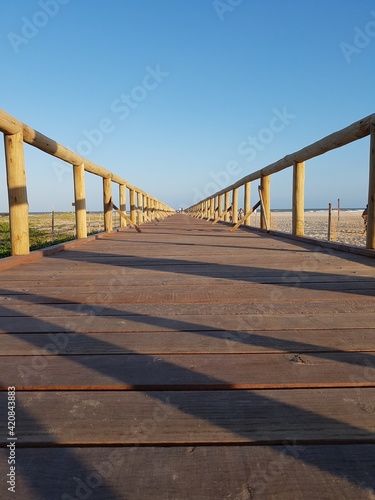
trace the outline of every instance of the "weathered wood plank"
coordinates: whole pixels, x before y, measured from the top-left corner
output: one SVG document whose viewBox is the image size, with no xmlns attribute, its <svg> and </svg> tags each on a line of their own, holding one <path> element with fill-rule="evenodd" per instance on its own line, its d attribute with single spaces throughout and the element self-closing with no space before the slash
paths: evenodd
<svg viewBox="0 0 375 500">
<path fill-rule="evenodd" d="M 270 310 L 268 314 L 240 315 L 218 315 L 214 316 L 204 315 L 194 317 L 182 315 L 178 316 L 173 315 L 163 316 L 140 315 L 128 316 L 95 316 L 91 315 L 71 317 L 61 316 L 35 318 L 31 317 L 2 317 L 0 328 L 0 333 L 50 333 L 63 332 L 80 333 L 115 332 L 178 331 L 220 330 L 257 331 L 303 329 L 336 329 L 341 330 L 347 328 L 369 328 L 375 324 L 375 313 L 323 314 L 295 314 L 291 315 L 273 314 Z"/>
<path fill-rule="evenodd" d="M 220 227 L 183 217 L 142 227 L 142 234 L 119 233 L 0 273 L 0 368 L 2 388 L 17 385 L 17 425 L 19 441 L 17 488 L 23 498 L 61 498 L 65 493 L 73 497 L 118 498 L 233 498 L 244 500 L 259 498 L 372 498 L 375 485 L 374 441 L 375 358 L 374 261 L 365 257 L 348 255 L 310 245 L 242 231 L 230 234 L 226 225 Z M 111 451 L 121 464 L 91 479 L 97 464 L 109 459 Z M 4 446 L 7 434 L 4 427 L 0 433 Z"/>
<path fill-rule="evenodd" d="M 288 442 L 280 446 L 195 446 L 155 447 L 23 448 L 17 459 L 17 496 L 34 500 L 45 498 L 81 498 L 86 496 L 98 500 L 116 500 L 120 498 L 134 500 L 154 499 L 203 500 L 260 500 L 266 498 L 302 500 L 321 498 L 327 500 L 348 499 L 369 500 L 375 498 L 375 445 L 339 445 L 325 446 L 299 445 Z M 6 450 L 0 450 L 4 460 L 0 460 L 0 474 L 5 478 L 8 471 Z"/>
<path fill-rule="evenodd" d="M 331 389 L 248 391 L 137 392 L 131 391 L 125 393 L 102 391 L 21 392 L 17 393 L 17 424 L 18 446 L 37 442 L 41 447 L 50 444 L 92 444 L 96 445 L 117 444 L 193 444 L 226 443 L 281 444 L 285 441 L 300 443 L 375 443 L 375 388 L 359 389 Z M 6 429 L 1 428 L 0 443 L 7 444 Z M 5 426 L 5 417 L 0 426 Z"/>
<path fill-rule="evenodd" d="M 0 318 L 11 317 L 35 317 L 52 318 L 63 315 L 67 317 L 79 317 L 93 315 L 97 317 L 102 316 L 122 316 L 147 315 L 150 311 L 150 304 L 152 304 L 153 317 L 163 317 L 185 315 L 189 315 L 192 322 L 197 322 L 201 316 L 234 315 L 246 316 L 250 313 L 260 315 L 272 313 L 277 315 L 316 314 L 333 314 L 366 313 L 375 307 L 375 299 L 371 300 L 363 299 L 364 300 L 308 301 L 304 300 L 272 302 L 268 301 L 246 301 L 220 302 L 220 298 L 215 303 L 202 299 L 190 304 L 189 297 L 185 297 L 188 302 L 178 300 L 175 296 L 165 304 L 160 298 L 148 301 L 139 296 L 136 304 L 129 303 L 125 304 L 112 303 L 110 294 L 105 306 L 100 303 L 92 304 L 73 303 L 31 304 L 25 301 L 14 300 L 8 301 L 5 307 L 0 305 Z"/>
<path fill-rule="evenodd" d="M 236 285 L 219 282 L 202 285 L 173 285 L 169 284 L 161 285 L 124 285 L 122 280 L 112 283 L 107 281 L 107 285 L 91 285 L 74 287 L 60 286 L 59 282 L 47 287 L 28 285 L 21 288 L 13 285 L 13 290 L 9 287 L 0 289 L 0 307 L 11 307 L 19 302 L 26 304 L 81 303 L 97 304 L 104 302 L 108 304 L 136 304 L 213 303 L 229 302 L 234 303 L 249 303 L 269 301 L 274 303 L 292 301 L 306 302 L 317 301 L 322 303 L 332 301 L 364 303 L 375 300 L 375 287 L 367 288 L 360 283 L 355 282 L 348 284 L 339 282 L 334 285 L 319 285 L 319 289 L 314 289 L 311 284 L 303 288 L 297 284 L 289 287 L 270 284 L 266 286 L 262 284 L 239 283 Z M 344 294 L 341 290 L 345 287 Z"/>
<path fill-rule="evenodd" d="M 298 353 L 311 352 L 334 352 L 338 351 L 353 352 L 375 352 L 375 329 L 344 329 L 340 330 L 294 330 L 273 331 L 253 333 L 249 332 L 223 331 L 171 332 L 144 332 L 73 334 L 63 337 L 59 333 L 29 334 L 2 334 L 0 339 L 1 347 L 1 355 L 34 355 L 37 348 L 39 354 L 47 355 L 62 354 L 135 354 L 178 354 L 249 353 L 247 354 L 286 352 Z"/>
<path fill-rule="evenodd" d="M 245 303 L 270 302 L 274 303 L 303 302 L 354 302 L 373 301 L 375 296 L 375 287 L 371 284 L 353 282 L 349 283 L 340 282 L 329 284 L 322 283 L 318 285 L 311 283 L 286 285 L 249 283 L 245 284 L 239 283 L 235 285 L 222 283 L 219 279 L 201 283 L 197 282 L 191 285 L 183 284 L 172 284 L 168 278 L 163 278 L 163 284 L 159 285 L 155 277 L 155 282 L 145 286 L 130 283 L 125 285 L 122 280 L 112 284 L 81 287 L 73 287 L 59 286 L 57 281 L 54 286 L 41 288 L 28 285 L 21 288 L 16 287 L 12 290 L 7 288 L 2 288 L 0 296 L 0 307 L 10 307 L 19 302 L 27 304 L 107 304 L 173 304 L 184 303 L 188 304 L 213 303 Z"/>
<path fill-rule="evenodd" d="M 149 390 L 228 389 L 339 387 L 375 386 L 375 355 L 371 353 L 314 353 L 294 354 L 290 353 L 270 354 L 224 354 L 166 355 L 149 356 L 141 354 L 73 356 L 43 356 L 36 345 L 34 356 L 2 356 L 0 361 L 2 389 L 12 386 L 27 390 L 39 388 L 45 390 L 73 389 L 80 390 Z M 69 343 L 69 335 L 60 335 L 60 343 Z"/>
</svg>

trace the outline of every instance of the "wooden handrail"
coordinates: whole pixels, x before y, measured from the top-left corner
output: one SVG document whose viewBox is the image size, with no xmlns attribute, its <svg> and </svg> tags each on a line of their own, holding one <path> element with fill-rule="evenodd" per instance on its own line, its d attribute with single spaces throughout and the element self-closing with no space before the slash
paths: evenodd
<svg viewBox="0 0 375 500">
<path fill-rule="evenodd" d="M 12 135 L 22 131 L 23 141 L 48 154 L 73 165 L 79 165 L 83 164 L 86 171 L 104 178 L 108 178 L 119 184 L 126 184 L 129 189 L 136 189 L 140 192 L 146 194 L 141 190 L 129 184 L 126 180 L 106 169 L 98 165 L 83 157 L 28 126 L 20 122 L 4 111 L 0 109 L 0 131 L 8 135 Z"/>
<path fill-rule="evenodd" d="M 292 166 L 296 162 L 300 163 L 318 156 L 348 144 L 369 135 L 371 123 L 375 123 L 375 114 L 371 114 L 364 118 L 339 131 L 335 132 L 312 144 L 293 153 L 287 155 L 283 158 L 269 165 L 242 178 L 231 185 L 200 201 L 200 203 L 242 186 L 246 183 L 259 179 L 264 176 L 276 173 Z"/>
<path fill-rule="evenodd" d="M 275 162 L 261 169 L 251 173 L 223 189 L 203 199 L 196 204 L 186 209 L 186 213 L 196 213 L 200 211 L 204 211 L 204 207 L 210 202 L 217 199 L 222 200 L 225 194 L 224 213 L 226 217 L 224 222 L 228 222 L 227 215 L 227 209 L 230 203 L 229 195 L 232 191 L 232 203 L 237 201 L 237 189 L 245 185 L 245 207 L 248 212 L 250 205 L 250 198 L 249 191 L 251 182 L 260 179 L 261 183 L 261 192 L 264 202 L 262 210 L 261 225 L 262 229 L 266 229 L 265 220 L 270 220 L 270 175 L 294 166 L 293 185 L 293 235 L 302 237 L 304 233 L 304 170 L 306 161 L 370 135 L 370 158 L 368 204 L 368 223 L 366 245 L 367 249 L 375 249 L 375 114 L 370 114 L 364 118 L 309 145 L 293 153 L 289 154 Z M 218 221 L 221 217 L 221 212 L 219 211 Z"/>
<path fill-rule="evenodd" d="M 107 169 L 94 163 L 23 123 L 4 111 L 0 109 L 0 132 L 4 133 L 7 176 L 12 255 L 24 255 L 29 253 L 28 218 L 28 208 L 26 180 L 23 147 L 24 142 L 44 152 L 72 165 L 73 171 L 76 218 L 77 238 L 87 238 L 85 189 L 84 182 L 84 171 L 103 177 L 103 193 L 105 224 L 105 230 L 109 233 L 112 229 L 112 206 L 110 202 L 112 198 L 111 182 L 117 183 L 120 188 L 119 196 L 121 212 L 125 210 L 126 196 L 126 189 L 130 191 L 131 219 L 135 223 L 135 198 L 142 198 L 141 209 L 151 211 L 151 221 L 153 218 L 152 207 L 157 207 L 166 217 L 175 211 L 172 208 L 153 197 L 141 189 L 132 185 L 126 180 Z M 145 200 L 147 200 L 147 205 L 145 208 Z M 145 217 L 141 217 L 142 222 Z"/>
</svg>

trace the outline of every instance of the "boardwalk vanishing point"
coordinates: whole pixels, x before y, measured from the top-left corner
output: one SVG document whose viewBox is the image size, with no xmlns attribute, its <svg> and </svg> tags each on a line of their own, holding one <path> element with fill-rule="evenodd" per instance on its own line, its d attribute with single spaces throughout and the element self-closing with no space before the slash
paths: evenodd
<svg viewBox="0 0 375 500">
<path fill-rule="evenodd" d="M 25 259 L 23 265 L 0 269 L 1 303 L 1 481 L 4 486 L 8 471 L 9 444 L 6 414 L 8 386 L 16 387 L 16 499 L 234 499 L 375 499 L 375 286 L 374 259 L 241 228 L 233 233 L 226 223 L 211 224 L 180 213 L 164 220 L 142 224 L 142 233 L 129 229 L 67 244 L 65 252 Z"/>
</svg>

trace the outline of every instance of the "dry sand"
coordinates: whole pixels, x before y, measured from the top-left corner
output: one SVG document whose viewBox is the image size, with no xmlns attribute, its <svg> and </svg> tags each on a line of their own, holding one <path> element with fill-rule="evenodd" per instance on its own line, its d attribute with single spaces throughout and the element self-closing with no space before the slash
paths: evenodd
<svg viewBox="0 0 375 500">
<path fill-rule="evenodd" d="M 365 247 L 366 241 L 366 237 L 363 233 L 364 225 L 361 216 L 362 210 L 345 211 L 341 210 L 339 219 L 337 211 L 333 211 L 332 218 L 332 227 L 331 240 L 350 245 L 355 246 Z M 319 211 L 305 211 L 305 236 L 327 241 L 328 237 L 328 210 L 323 210 Z M 271 212 L 271 229 L 288 233 L 292 232 L 292 212 Z M 251 224 L 258 227 L 260 215 L 258 213 L 251 216 Z"/>
</svg>

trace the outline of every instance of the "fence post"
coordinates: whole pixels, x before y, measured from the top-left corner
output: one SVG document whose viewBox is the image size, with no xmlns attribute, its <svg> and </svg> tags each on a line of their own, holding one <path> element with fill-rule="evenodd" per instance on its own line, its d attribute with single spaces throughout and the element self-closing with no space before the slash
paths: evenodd
<svg viewBox="0 0 375 500">
<path fill-rule="evenodd" d="M 218 197 L 218 217 L 222 215 L 223 213 L 223 196 L 221 193 Z"/>
<path fill-rule="evenodd" d="M 332 219 L 332 203 L 329 203 L 328 214 L 328 231 L 327 240 L 330 241 L 331 241 L 331 237 Z"/>
<path fill-rule="evenodd" d="M 143 223 L 143 209 L 142 194 L 143 193 L 139 192 L 137 194 L 137 208 L 138 222 L 139 224 Z"/>
<path fill-rule="evenodd" d="M 261 229 L 267 229 L 265 221 L 263 215 L 263 208 L 264 210 L 264 214 L 266 218 L 270 230 L 271 227 L 270 212 L 270 175 L 261 176 L 261 191 L 263 202 L 263 207 L 261 210 Z"/>
<path fill-rule="evenodd" d="M 295 161 L 293 165 L 293 183 L 292 206 L 292 235 L 303 236 L 304 234 L 304 192 L 305 170 L 305 162 L 297 162 Z"/>
<path fill-rule="evenodd" d="M 367 226 L 366 247 L 368 249 L 375 249 L 375 124 L 373 120 L 370 126 L 370 150 L 369 173 L 369 181 L 368 204 Z"/>
<path fill-rule="evenodd" d="M 4 138 L 6 163 L 9 209 L 11 248 L 12 255 L 28 255 L 30 250 L 29 245 L 28 211 L 28 207 L 25 166 L 24 158 L 23 135 L 21 131 L 11 135 L 4 134 Z"/>
<path fill-rule="evenodd" d="M 250 211 L 251 207 L 251 199 L 250 195 L 251 189 L 251 184 L 250 182 L 246 182 L 244 188 L 244 213 L 246 214 Z M 248 217 L 245 221 L 245 226 L 250 226 L 250 217 Z"/>
<path fill-rule="evenodd" d="M 229 222 L 230 220 L 230 218 L 228 210 L 230 206 L 230 193 L 231 192 L 227 191 L 225 193 L 225 211 L 224 220 L 225 222 Z"/>
<path fill-rule="evenodd" d="M 85 186 L 84 171 L 84 163 L 79 165 L 73 165 L 74 189 L 75 209 L 76 231 L 76 237 L 79 239 L 83 238 L 87 238 L 87 231 L 86 208 Z"/>
<path fill-rule="evenodd" d="M 209 221 L 211 218 L 215 218 L 216 199 L 216 198 L 217 197 L 214 197 L 210 199 L 210 204 L 209 217 Z"/>
<path fill-rule="evenodd" d="M 153 198 L 152 197 L 150 201 L 151 215 L 151 220 L 153 221 L 155 218 L 156 217 L 155 212 L 155 199 Z"/>
<path fill-rule="evenodd" d="M 103 178 L 103 191 L 104 213 L 104 229 L 107 233 L 111 232 L 113 228 L 112 221 L 112 201 L 111 203 L 112 195 L 111 182 L 111 178 Z"/>
<path fill-rule="evenodd" d="M 144 207 L 146 218 L 147 222 L 148 221 L 150 217 L 149 214 L 149 195 L 146 195 L 144 198 Z"/>
<path fill-rule="evenodd" d="M 136 224 L 136 210 L 135 201 L 136 193 L 134 188 L 131 188 L 130 191 L 130 218 L 133 223 Z"/>
<path fill-rule="evenodd" d="M 126 214 L 126 184 L 119 184 L 119 200 L 120 210 Z M 126 227 L 126 220 L 122 217 L 120 217 L 120 226 L 121 228 Z"/>
<path fill-rule="evenodd" d="M 147 220 L 145 216 L 146 214 L 146 196 L 142 193 L 141 197 L 142 207 L 142 222 L 146 222 L 144 221 Z"/>
<path fill-rule="evenodd" d="M 236 188 L 232 190 L 232 223 L 235 224 L 238 222 L 238 188 Z"/>
<path fill-rule="evenodd" d="M 51 219 L 51 231 L 52 241 L 54 241 L 55 233 L 55 217 L 54 206 L 52 206 Z"/>
</svg>

